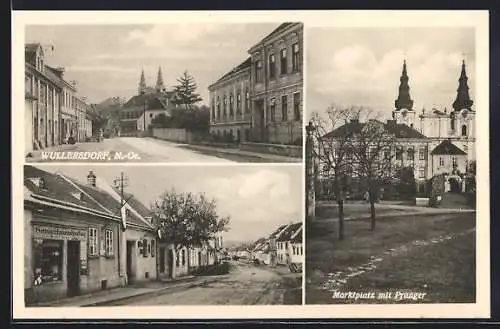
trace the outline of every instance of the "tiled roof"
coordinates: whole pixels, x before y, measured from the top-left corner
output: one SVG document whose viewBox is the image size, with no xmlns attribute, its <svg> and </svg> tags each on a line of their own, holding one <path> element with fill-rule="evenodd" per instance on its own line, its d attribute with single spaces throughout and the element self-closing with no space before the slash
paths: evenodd
<svg viewBox="0 0 500 329">
<path fill-rule="evenodd" d="M 427 137 L 422 134 L 416 130 L 404 124 L 398 124 L 394 123 L 392 124 L 384 123 L 377 121 L 384 126 L 388 133 L 393 135 L 397 138 L 427 139 Z M 341 137 L 346 135 L 349 133 L 355 134 L 360 133 L 366 124 L 356 121 L 352 121 L 345 124 L 324 135 L 323 138 Z"/>
<path fill-rule="evenodd" d="M 277 236 L 282 230 L 286 228 L 288 224 L 284 225 L 280 226 L 280 227 L 270 234 L 269 238 L 273 238 Z"/>
<path fill-rule="evenodd" d="M 80 199 L 73 195 L 80 195 L 80 191 L 60 175 L 44 171 L 32 166 L 26 165 L 24 168 L 24 186 L 28 188 L 34 194 L 75 205 L 85 207 L 100 212 L 105 212 L 105 210 L 97 203 L 91 199 L 84 197 Z M 39 187 L 29 178 L 36 179 L 41 178 L 44 182 L 44 188 Z"/>
<path fill-rule="evenodd" d="M 456 146 L 449 140 L 445 140 L 442 142 L 432 150 L 431 154 L 434 155 L 464 155 L 468 154 Z"/>
<path fill-rule="evenodd" d="M 278 241 L 290 241 L 295 232 L 301 228 L 302 224 L 303 223 L 297 222 L 299 223 L 290 224 L 277 240 Z M 295 235 L 294 240 L 298 239 L 297 238 Z M 301 237 L 301 233 L 296 235 L 300 235 Z"/>
</svg>

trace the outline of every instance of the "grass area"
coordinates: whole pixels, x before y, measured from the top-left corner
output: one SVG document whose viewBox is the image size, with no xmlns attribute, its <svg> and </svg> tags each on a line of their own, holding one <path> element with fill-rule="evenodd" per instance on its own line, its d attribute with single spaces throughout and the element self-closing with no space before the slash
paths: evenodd
<svg viewBox="0 0 500 329">
<path fill-rule="evenodd" d="M 355 302 L 351 300 L 333 300 L 331 291 L 321 289 L 329 274 L 339 271 L 348 272 L 350 267 L 355 267 L 368 262 L 372 256 L 384 258 L 375 269 L 349 279 L 338 291 L 374 291 L 378 292 L 411 290 L 427 293 L 426 298 L 418 302 L 474 302 L 475 294 L 475 244 L 474 233 L 432 245 L 410 247 L 405 254 L 393 256 L 384 255 L 385 251 L 400 247 L 416 240 L 429 240 L 437 237 L 465 231 L 475 227 L 475 213 L 459 214 L 421 215 L 385 218 L 381 217 L 377 219 L 377 228 L 373 232 L 369 230 L 369 220 L 346 221 L 345 226 L 345 239 L 338 242 L 335 222 L 318 220 L 307 225 L 306 266 L 306 295 L 307 303 L 316 303 Z M 358 300 L 357 302 L 369 302 L 366 300 Z M 370 302 L 381 302 L 374 299 Z"/>
<path fill-rule="evenodd" d="M 362 202 L 357 202 L 355 203 L 348 203 L 344 204 L 344 216 L 353 218 L 356 217 L 370 217 L 370 204 Z M 316 206 L 316 216 L 321 219 L 322 218 L 338 218 L 338 207 L 336 202 L 332 202 L 325 204 Z M 389 211 L 393 213 L 398 212 L 404 213 L 407 209 L 389 209 L 385 208 L 379 204 L 375 204 L 376 211 L 376 215 L 382 216 Z"/>
</svg>

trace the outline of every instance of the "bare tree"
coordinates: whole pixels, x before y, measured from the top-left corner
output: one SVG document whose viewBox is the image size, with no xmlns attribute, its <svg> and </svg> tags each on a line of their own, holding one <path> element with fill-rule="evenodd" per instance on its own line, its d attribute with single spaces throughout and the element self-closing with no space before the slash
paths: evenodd
<svg viewBox="0 0 500 329">
<path fill-rule="evenodd" d="M 344 201 L 349 178 L 348 175 L 349 169 L 352 165 L 352 149 L 353 139 L 355 131 L 347 129 L 342 129 L 342 127 L 348 127 L 349 120 L 357 119 L 358 120 L 363 111 L 362 107 L 349 106 L 345 107 L 338 105 L 331 105 L 326 111 L 326 115 L 323 116 L 318 113 L 313 113 L 311 122 L 315 128 L 313 134 L 315 141 L 315 150 L 314 157 L 319 162 L 318 166 L 321 174 L 326 180 L 332 184 L 333 190 L 338 207 L 338 237 L 341 241 L 344 237 Z"/>
<path fill-rule="evenodd" d="M 394 178 L 394 163 L 393 158 L 395 155 L 397 147 L 397 140 L 395 136 L 389 133 L 383 122 L 373 119 L 371 119 L 364 123 L 360 123 L 360 129 L 354 136 L 352 148 L 354 157 L 354 164 L 353 168 L 362 186 L 364 187 L 368 194 L 371 212 L 370 221 L 371 230 L 375 229 L 376 220 L 375 207 L 375 201 L 378 199 L 381 183 L 385 182 Z"/>
</svg>

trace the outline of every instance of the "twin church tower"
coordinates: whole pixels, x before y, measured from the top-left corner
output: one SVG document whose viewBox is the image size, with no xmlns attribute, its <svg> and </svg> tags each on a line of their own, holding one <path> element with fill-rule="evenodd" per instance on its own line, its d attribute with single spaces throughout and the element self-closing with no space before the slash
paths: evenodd
<svg viewBox="0 0 500 329">
<path fill-rule="evenodd" d="M 145 77 L 144 72 L 144 70 L 142 70 L 138 87 L 138 94 L 140 95 L 145 94 L 156 93 L 165 92 L 166 88 L 163 80 L 161 67 L 159 67 L 158 70 L 156 82 L 155 87 L 151 87 L 147 86 Z"/>
</svg>

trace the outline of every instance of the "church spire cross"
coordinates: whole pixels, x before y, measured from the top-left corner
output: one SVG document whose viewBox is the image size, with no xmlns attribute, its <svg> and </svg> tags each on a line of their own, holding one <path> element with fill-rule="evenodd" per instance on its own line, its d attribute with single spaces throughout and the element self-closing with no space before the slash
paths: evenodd
<svg viewBox="0 0 500 329">
<path fill-rule="evenodd" d="M 468 83 L 467 84 L 468 79 L 466 71 L 466 67 L 465 60 L 462 61 L 461 73 L 459 79 L 459 85 L 457 91 L 457 95 L 455 100 L 452 106 L 455 111 L 459 111 L 465 109 L 471 110 L 473 103 L 470 97 Z"/>
<path fill-rule="evenodd" d="M 395 104 L 396 110 L 399 110 L 405 108 L 412 111 L 413 105 L 413 101 L 410 96 L 410 88 L 408 83 L 409 79 L 407 72 L 407 68 L 406 59 L 404 59 L 403 64 L 402 74 L 400 78 L 400 82 L 398 98 L 396 99 Z"/>
</svg>

